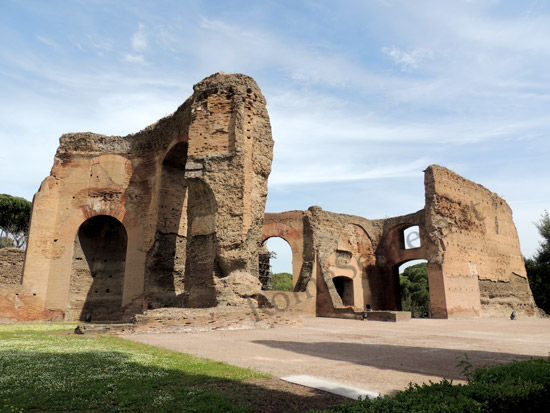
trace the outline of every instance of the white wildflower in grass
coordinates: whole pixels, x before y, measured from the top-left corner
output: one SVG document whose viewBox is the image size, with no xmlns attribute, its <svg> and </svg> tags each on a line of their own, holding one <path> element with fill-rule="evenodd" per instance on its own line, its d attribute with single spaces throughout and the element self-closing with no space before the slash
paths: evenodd
<svg viewBox="0 0 550 413">
<path fill-rule="evenodd" d="M 0 411 L 5 411 L 7 404 L 15 409 L 76 411 L 87 410 L 110 411 L 135 410 L 135 405 L 144 411 L 181 410 L 181 406 L 202 411 L 235 411 L 225 398 L 215 393 L 208 393 L 195 384 L 228 380 L 241 380 L 252 377 L 263 377 L 258 373 L 187 355 L 131 342 L 113 336 L 78 336 L 70 334 L 76 325 L 61 323 L 32 324 L 0 325 Z"/>
</svg>

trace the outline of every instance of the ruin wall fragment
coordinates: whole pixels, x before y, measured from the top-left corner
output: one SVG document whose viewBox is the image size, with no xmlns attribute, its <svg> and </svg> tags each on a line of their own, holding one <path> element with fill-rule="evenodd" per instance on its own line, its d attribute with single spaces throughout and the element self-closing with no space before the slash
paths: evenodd
<svg viewBox="0 0 550 413">
<path fill-rule="evenodd" d="M 242 304 L 243 300 L 260 290 L 256 276 L 261 231 L 267 191 L 267 179 L 271 169 L 273 140 L 264 97 L 252 78 L 241 74 L 229 75 L 217 73 L 194 85 L 194 94 L 171 115 L 137 133 L 122 137 L 87 133 L 71 133 L 62 136 L 50 176 L 45 179 L 34 199 L 29 238 L 21 293 L 30 296 L 38 319 L 45 318 L 38 314 L 45 311 L 67 320 L 81 320 L 88 312 L 94 319 L 125 319 L 151 308 L 170 306 L 205 307 Z M 1 312 L 15 319 L 24 312 L 23 305 L 14 310 L 12 290 L 4 294 L 10 301 Z"/>
</svg>

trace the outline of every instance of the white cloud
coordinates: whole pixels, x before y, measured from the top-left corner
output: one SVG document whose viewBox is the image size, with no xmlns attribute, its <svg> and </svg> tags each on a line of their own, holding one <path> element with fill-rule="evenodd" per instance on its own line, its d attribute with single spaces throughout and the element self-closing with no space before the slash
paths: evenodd
<svg viewBox="0 0 550 413">
<path fill-rule="evenodd" d="M 409 71 L 418 68 L 421 62 L 425 60 L 433 58 L 433 52 L 428 49 L 416 49 L 409 52 L 404 52 L 395 47 L 383 47 L 382 52 L 388 56 L 393 59 L 394 63 L 400 67 L 402 71 Z"/>
<path fill-rule="evenodd" d="M 137 54 L 126 53 L 128 54 L 125 54 L 123 60 L 129 63 L 141 63 L 141 64 L 145 63 L 145 59 L 143 55 L 139 54 L 135 55 Z"/>
<path fill-rule="evenodd" d="M 145 25 L 141 23 L 140 22 L 138 31 L 133 34 L 132 37 L 131 41 L 133 49 L 137 52 L 141 52 L 147 49 L 148 47 L 148 38 L 145 32 Z"/>
<path fill-rule="evenodd" d="M 384 166 L 371 167 L 364 164 L 358 164 L 331 162 L 329 157 L 325 157 L 320 162 L 314 163 L 310 162 L 292 169 L 284 168 L 275 169 L 269 179 L 269 183 L 274 186 L 283 185 L 295 185 L 325 183 L 350 182 L 362 181 L 393 178 L 401 178 L 415 176 L 429 165 L 429 161 L 425 158 L 420 158 L 408 163 L 398 162 L 382 162 Z M 375 164 L 380 162 L 372 162 Z"/>
<path fill-rule="evenodd" d="M 60 49 L 60 46 L 55 42 L 54 41 L 43 36 L 37 35 L 39 36 L 36 36 L 37 39 L 44 44 L 56 50 L 56 51 Z"/>
<path fill-rule="evenodd" d="M 245 28 L 218 20 L 203 19 L 201 27 L 204 31 L 195 50 L 203 60 L 205 66 L 218 68 L 222 61 L 228 68 L 223 71 L 232 71 L 236 68 L 246 68 L 253 70 L 270 67 L 281 69 L 293 80 L 307 84 L 317 84 L 340 88 L 352 86 L 362 88 L 366 86 L 371 90 L 382 88 L 382 78 L 371 72 L 366 68 L 352 62 L 347 56 L 339 54 L 337 50 L 321 53 L 317 50 L 301 43 L 291 42 L 280 36 L 275 36 L 269 32 L 252 28 Z M 216 49 L 216 53 L 211 52 Z"/>
</svg>

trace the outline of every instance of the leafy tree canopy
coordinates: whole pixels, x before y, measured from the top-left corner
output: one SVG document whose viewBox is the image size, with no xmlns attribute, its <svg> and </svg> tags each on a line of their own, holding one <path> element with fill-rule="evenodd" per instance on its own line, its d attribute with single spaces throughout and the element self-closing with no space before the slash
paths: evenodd
<svg viewBox="0 0 550 413">
<path fill-rule="evenodd" d="M 11 196 L 6 194 L 0 194 L 0 236 L 3 240 L 2 245 L 10 245 L 9 241 L 3 238 L 12 239 L 14 247 L 21 248 L 26 245 L 28 235 L 30 218 L 32 203 L 23 198 Z"/>
<path fill-rule="evenodd" d="M 543 309 L 546 313 L 550 313 L 550 215 L 546 210 L 538 222 L 535 224 L 542 238 L 540 245 L 533 257 L 525 260 L 526 268 L 531 289 L 536 303 L 539 308 Z"/>
<path fill-rule="evenodd" d="M 401 299 L 402 309 L 404 311 L 410 311 L 413 317 L 423 317 L 429 315 L 430 311 L 430 299 L 428 285 L 427 263 L 421 263 L 406 268 L 400 276 Z"/>
</svg>

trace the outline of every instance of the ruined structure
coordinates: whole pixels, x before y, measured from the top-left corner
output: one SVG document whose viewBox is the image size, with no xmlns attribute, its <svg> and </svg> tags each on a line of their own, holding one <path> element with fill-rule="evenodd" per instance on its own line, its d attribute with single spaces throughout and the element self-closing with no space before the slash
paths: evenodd
<svg viewBox="0 0 550 413">
<path fill-rule="evenodd" d="M 511 309 L 530 316 L 537 311 L 530 292 L 510 208 L 500 197 L 444 168 L 430 165 L 425 174 L 426 208 L 406 216 L 377 220 L 327 212 L 319 208 L 264 215 L 273 144 L 265 100 L 255 82 L 248 76 L 215 74 L 195 85 L 193 94 L 174 114 L 135 134 L 121 137 L 82 133 L 62 135 L 50 177 L 45 179 L 34 199 L 31 227 L 22 283 L 0 279 L 0 321 L 32 320 L 125 320 L 142 313 L 163 314 L 164 308 L 217 308 L 226 315 L 228 308 L 260 307 L 293 310 L 321 316 L 361 318 L 366 309 L 390 311 L 400 310 L 398 266 L 412 259 L 426 259 L 428 266 L 432 313 L 433 317 L 508 315 Z M 261 242 L 275 236 L 284 238 L 292 247 L 294 292 L 261 291 L 258 254 L 266 254 Z M 404 230 L 416 226 L 421 245 L 412 249 L 405 245 Z"/>
<path fill-rule="evenodd" d="M 503 199 L 480 185 L 465 179 L 443 167 L 432 165 L 425 172 L 425 208 L 415 213 L 399 217 L 376 220 L 324 211 L 317 206 L 305 211 L 293 211 L 265 216 L 262 239 L 281 237 L 289 243 L 292 251 L 293 263 L 294 293 L 273 292 L 272 297 L 278 296 L 278 305 L 289 308 L 298 307 L 318 316 L 361 318 L 365 310 L 400 311 L 399 266 L 411 260 L 427 260 L 431 308 L 431 316 L 435 318 L 484 316 L 507 316 L 514 310 L 521 315 L 534 316 L 537 311 L 529 286 L 511 209 Z M 418 238 L 418 246 L 407 245 L 407 230 L 413 228 L 411 235 Z"/>
<path fill-rule="evenodd" d="M 19 304 L 19 319 L 34 318 L 36 314 L 25 315 L 25 305 L 45 311 L 44 318 L 54 315 L 67 320 L 79 320 L 90 314 L 93 319 L 118 320 L 151 308 L 171 306 L 210 307 L 220 304 L 237 304 L 261 286 L 257 276 L 259 242 L 267 192 L 267 180 L 271 167 L 273 142 L 264 98 L 253 79 L 243 75 L 216 74 L 195 85 L 193 95 L 172 115 L 138 133 L 122 137 L 110 137 L 89 133 L 68 134 L 61 137 L 51 174 L 43 183 L 35 197 L 22 287 L 17 297 Z"/>
</svg>

